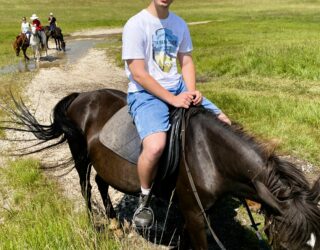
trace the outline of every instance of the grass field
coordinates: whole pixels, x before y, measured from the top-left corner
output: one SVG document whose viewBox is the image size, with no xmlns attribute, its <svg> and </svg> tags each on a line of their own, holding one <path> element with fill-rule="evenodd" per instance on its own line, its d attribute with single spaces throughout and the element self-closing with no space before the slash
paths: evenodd
<svg viewBox="0 0 320 250">
<path fill-rule="evenodd" d="M 11 162 L 9 166 L 1 171 L 0 184 L 1 182 L 0 197 L 2 203 L 0 209 L 1 226 L 0 229 L 0 249 L 118 249 L 117 243 L 109 238 L 108 233 L 102 233 L 98 234 L 92 226 L 85 211 L 79 212 L 75 212 L 80 209 L 75 207 L 67 199 L 62 197 L 56 184 L 49 180 L 39 169 L 39 164 L 35 161 L 30 159 Z"/>
<path fill-rule="evenodd" d="M 320 129 L 320 42 L 320 1 L 312 0 L 220 0 L 175 0 L 172 6 L 172 10 L 183 17 L 187 22 L 211 20 L 210 23 L 190 27 L 194 48 L 193 56 L 197 67 L 199 89 L 235 121 L 239 122 L 249 131 L 264 140 L 276 139 L 280 142 L 278 152 L 292 155 L 311 162 L 319 167 Z M 21 161 L 11 164 L 8 170 L 0 175 L 0 182 L 4 188 L 0 188 L 0 195 L 13 197 L 14 210 L 0 209 L 0 218 L 5 218 L 6 226 L 0 225 L 0 243 L 4 242 L 5 249 L 34 248 L 39 244 L 36 238 L 40 235 L 48 245 L 39 245 L 42 248 L 58 249 L 59 241 L 64 246 L 71 245 L 78 249 L 114 249 L 117 245 L 106 246 L 98 237 L 109 237 L 95 234 L 87 223 L 85 214 L 74 214 L 68 201 L 56 196 L 56 186 L 48 181 L 38 172 L 36 162 Z M 81 29 L 88 29 L 98 27 L 118 27 L 123 25 L 127 19 L 149 3 L 149 0 L 134 1 L 130 0 L 116 1 L 106 0 L 94 1 L 74 0 L 66 1 L 58 0 L 43 4 L 33 0 L 27 2 L 20 0 L 10 1 L 0 0 L 1 31 L 0 40 L 0 66 L 16 64 L 20 59 L 15 57 L 10 44 L 19 32 L 21 16 L 29 17 L 35 12 L 45 24 L 49 12 L 54 12 L 60 26 L 65 34 Z M 0 97 L 8 88 L 20 90 L 32 77 L 34 73 L 0 75 Z M 111 51 L 118 65 L 122 66 L 120 59 L 121 38 L 115 36 Z M 46 192 L 50 195 L 50 208 L 45 203 L 44 193 L 38 191 L 47 186 Z M 11 184 L 22 178 L 19 173 L 25 168 L 30 170 L 21 183 Z M 45 230 L 49 230 L 50 239 L 44 237 Z M 48 227 L 47 221 L 54 221 Z M 39 224 L 33 222 L 36 217 Z M 62 228 L 60 232 L 53 230 Z"/>
</svg>

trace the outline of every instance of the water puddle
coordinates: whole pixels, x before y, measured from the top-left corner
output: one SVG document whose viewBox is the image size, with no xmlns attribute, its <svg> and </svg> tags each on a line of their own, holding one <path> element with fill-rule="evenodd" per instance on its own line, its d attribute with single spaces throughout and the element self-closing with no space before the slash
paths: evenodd
<svg viewBox="0 0 320 250">
<path fill-rule="evenodd" d="M 66 53 L 65 59 L 67 64 L 75 64 L 77 61 L 88 53 L 89 49 L 93 48 L 97 44 L 102 42 L 101 40 L 97 40 L 89 39 L 87 40 L 72 40 L 67 42 Z"/>
<path fill-rule="evenodd" d="M 42 55 L 41 59 L 39 64 L 32 58 L 33 56 L 31 52 L 31 48 L 28 48 L 27 53 L 30 58 L 30 61 L 25 61 L 22 53 L 20 56 L 21 59 L 18 64 L 12 65 L 8 65 L 0 68 L 0 74 L 18 73 L 23 72 L 29 72 L 37 70 L 40 68 L 44 68 L 59 67 L 65 65 L 75 64 L 76 62 L 88 53 L 89 49 L 94 48 L 96 44 L 103 42 L 103 40 L 99 39 L 85 39 L 81 40 L 70 40 L 66 41 L 66 52 L 59 51 L 55 51 L 55 45 L 51 43 L 49 44 L 50 48 L 48 51 L 48 56 Z M 15 56 L 14 54 L 11 56 Z"/>
</svg>

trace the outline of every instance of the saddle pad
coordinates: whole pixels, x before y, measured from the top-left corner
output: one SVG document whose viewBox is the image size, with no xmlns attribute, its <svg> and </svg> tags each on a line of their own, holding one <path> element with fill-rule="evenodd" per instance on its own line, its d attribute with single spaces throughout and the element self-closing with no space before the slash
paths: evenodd
<svg viewBox="0 0 320 250">
<path fill-rule="evenodd" d="M 136 165 L 140 153 L 141 147 L 141 140 L 131 117 L 128 112 L 128 107 L 127 105 L 122 108 L 109 119 L 102 129 L 99 135 L 99 139 L 102 144 L 123 158 Z"/>
</svg>

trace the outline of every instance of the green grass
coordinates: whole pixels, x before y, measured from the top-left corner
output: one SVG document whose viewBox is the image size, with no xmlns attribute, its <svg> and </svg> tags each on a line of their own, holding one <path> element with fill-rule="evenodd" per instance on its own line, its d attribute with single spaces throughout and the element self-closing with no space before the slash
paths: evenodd
<svg viewBox="0 0 320 250">
<path fill-rule="evenodd" d="M 220 107 L 224 107 L 225 112 L 231 116 L 234 120 L 244 124 L 247 130 L 253 132 L 263 140 L 276 139 L 280 141 L 279 150 L 284 153 L 299 156 L 302 158 L 307 159 L 317 164 L 319 161 L 318 149 L 320 140 L 319 127 L 320 129 L 320 122 L 318 118 L 320 114 L 320 103 L 317 92 L 320 90 L 312 92 L 314 82 L 308 83 L 271 79 L 223 78 L 208 84 L 204 84 L 200 85 L 200 89 L 205 93 L 207 97 L 215 101 Z M 272 92 L 269 88 L 271 82 L 273 86 Z"/>
<path fill-rule="evenodd" d="M 0 207 L 0 217 L 1 221 L 0 232 L 0 249 L 119 249 L 118 245 L 108 235 L 108 233 L 97 233 L 90 222 L 85 211 L 78 212 L 68 200 L 62 196 L 56 184 L 43 175 L 39 168 L 38 162 L 30 159 L 11 162 L 7 168 L 1 168 L 1 179 L 0 200 L 4 201 Z"/>
</svg>

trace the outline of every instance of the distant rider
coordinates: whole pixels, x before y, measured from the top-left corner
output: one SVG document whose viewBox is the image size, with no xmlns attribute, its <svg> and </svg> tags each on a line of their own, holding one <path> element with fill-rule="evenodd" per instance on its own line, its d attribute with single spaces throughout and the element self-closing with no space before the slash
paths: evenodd
<svg viewBox="0 0 320 250">
<path fill-rule="evenodd" d="M 29 18 L 32 20 L 32 27 L 33 25 L 36 29 L 38 33 L 39 39 L 40 37 L 40 41 L 42 44 L 42 39 L 41 32 L 44 32 L 40 21 L 36 14 L 31 14 L 33 15 Z"/>
<path fill-rule="evenodd" d="M 21 33 L 26 35 L 26 36 L 29 42 L 31 32 L 31 28 L 29 22 L 26 21 L 26 17 L 24 17 L 22 18 L 21 29 Z"/>
<path fill-rule="evenodd" d="M 51 36 L 52 34 L 56 28 L 56 18 L 54 17 L 52 11 L 49 15 L 48 22 L 49 22 L 50 30 Z"/>
</svg>

